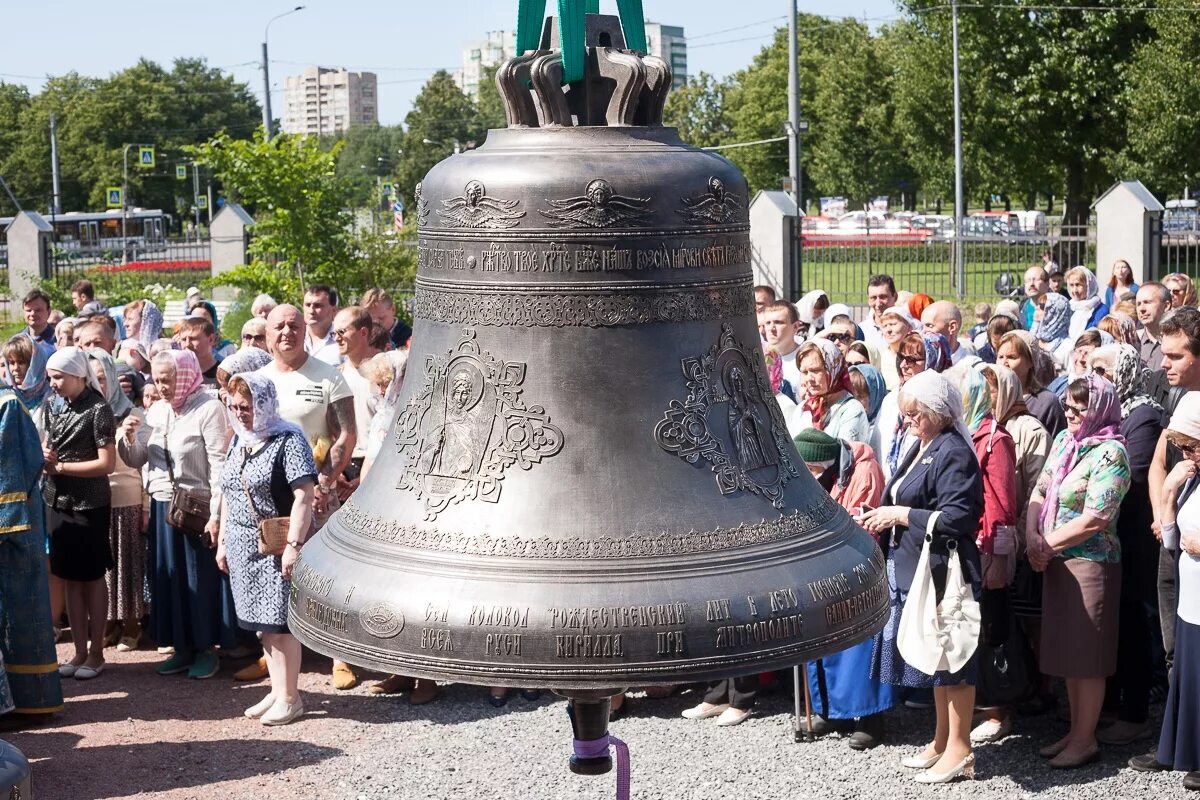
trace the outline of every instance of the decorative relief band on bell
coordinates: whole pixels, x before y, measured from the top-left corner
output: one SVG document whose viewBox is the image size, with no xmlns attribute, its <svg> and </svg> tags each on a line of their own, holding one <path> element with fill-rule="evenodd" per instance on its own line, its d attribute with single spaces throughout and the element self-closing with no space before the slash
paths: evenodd
<svg viewBox="0 0 1200 800">
<path fill-rule="evenodd" d="M 539 213 L 548 219 L 550 227 L 561 228 L 582 228 L 601 229 L 617 227 L 643 227 L 652 216 L 649 197 L 638 198 L 616 194 L 608 181 L 598 178 L 589 182 L 585 188 L 583 195 L 559 200 L 547 199 L 548 209 L 539 209 Z"/>
<path fill-rule="evenodd" d="M 754 313 L 750 278 L 727 282 L 686 285 L 662 285 L 641 289 L 628 287 L 574 290 L 570 287 L 527 289 L 494 284 L 474 289 L 417 281 L 414 303 L 414 318 L 440 323 L 489 326 L 544 327 L 605 327 L 661 323 L 675 323 L 733 319 Z"/>
<path fill-rule="evenodd" d="M 681 198 L 682 207 L 677 210 L 688 222 L 700 224 L 726 224 L 739 221 L 749 213 L 741 196 L 727 190 L 722 180 L 714 176 L 709 178 L 706 192 L 698 196 Z"/>
<path fill-rule="evenodd" d="M 489 197 L 483 184 L 477 180 L 471 180 L 466 184 L 462 195 L 442 201 L 442 208 L 437 213 L 446 228 L 470 228 L 501 229 L 512 228 L 518 225 L 525 212 L 516 210 L 520 200 L 506 200 Z M 421 212 L 418 202 L 418 219 Z"/>
<path fill-rule="evenodd" d="M 653 429 L 654 439 L 662 448 L 695 465 L 702 458 L 711 465 L 719 490 L 723 495 L 745 490 L 762 496 L 778 508 L 783 508 L 783 486 L 799 473 L 789 454 L 792 444 L 778 404 L 774 399 L 763 368 L 764 358 L 759 348 L 746 349 L 736 340 L 729 323 L 723 323 L 719 340 L 702 356 L 682 359 L 681 366 L 689 392 L 685 401 L 672 400 L 664 416 Z"/>
<path fill-rule="evenodd" d="M 720 552 L 748 546 L 766 544 L 811 533 L 826 527 L 840 507 L 824 493 L 812 507 L 770 520 L 700 532 L 621 536 L 551 538 L 546 536 L 495 536 L 485 533 L 469 533 L 405 524 L 365 511 L 351 498 L 338 512 L 343 527 L 354 531 L 355 535 L 399 546 L 466 555 L 507 557 L 533 559 L 602 559 L 665 556 Z"/>
</svg>

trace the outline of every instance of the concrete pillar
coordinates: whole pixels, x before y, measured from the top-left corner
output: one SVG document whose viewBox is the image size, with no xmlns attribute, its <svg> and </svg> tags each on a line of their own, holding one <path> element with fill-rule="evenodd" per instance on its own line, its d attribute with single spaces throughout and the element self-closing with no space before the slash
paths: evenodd
<svg viewBox="0 0 1200 800">
<path fill-rule="evenodd" d="M 29 291 L 37 286 L 41 280 L 53 277 L 50 253 L 53 237 L 53 227 L 39 214 L 30 210 L 18 213 L 7 230 L 9 287 L 10 294 L 17 303 Z"/>
<path fill-rule="evenodd" d="M 211 258 L 211 273 L 213 277 L 248 262 L 248 252 L 250 229 L 255 221 L 244 208 L 237 204 L 227 203 L 213 219 L 210 228 Z M 218 287 L 214 294 L 214 299 L 232 300 L 237 291 L 227 287 Z"/>
<path fill-rule="evenodd" d="M 1101 286 L 1105 286 L 1111 276 L 1113 263 L 1120 258 L 1129 263 L 1135 281 L 1139 284 L 1159 278 L 1159 268 L 1161 241 L 1161 221 L 1164 208 L 1140 181 L 1119 181 L 1102 194 L 1092 205 L 1096 215 L 1096 275 Z"/>
</svg>

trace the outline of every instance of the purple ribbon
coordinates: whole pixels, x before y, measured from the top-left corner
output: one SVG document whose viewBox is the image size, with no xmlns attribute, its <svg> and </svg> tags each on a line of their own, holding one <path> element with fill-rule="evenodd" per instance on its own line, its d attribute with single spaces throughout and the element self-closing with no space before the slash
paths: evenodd
<svg viewBox="0 0 1200 800">
<path fill-rule="evenodd" d="M 609 733 L 603 738 L 592 740 L 572 740 L 573 751 L 576 758 L 585 759 L 599 758 L 607 755 L 610 746 L 614 747 L 616 751 L 617 775 L 616 800 L 630 800 L 630 770 L 628 746 L 621 740 Z"/>
</svg>

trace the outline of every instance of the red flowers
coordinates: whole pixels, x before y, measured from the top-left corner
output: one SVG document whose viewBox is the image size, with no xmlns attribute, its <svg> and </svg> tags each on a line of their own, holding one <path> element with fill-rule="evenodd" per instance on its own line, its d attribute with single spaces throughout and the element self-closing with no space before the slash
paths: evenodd
<svg viewBox="0 0 1200 800">
<path fill-rule="evenodd" d="M 96 267 L 95 271 L 103 273 L 154 272 L 211 272 L 211 262 L 207 260 L 153 260 L 151 261 L 135 261 L 124 264 Z"/>
</svg>

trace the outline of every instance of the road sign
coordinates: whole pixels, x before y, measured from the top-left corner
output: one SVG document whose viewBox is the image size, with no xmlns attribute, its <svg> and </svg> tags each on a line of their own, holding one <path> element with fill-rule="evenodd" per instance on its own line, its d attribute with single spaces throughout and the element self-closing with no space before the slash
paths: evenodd
<svg viewBox="0 0 1200 800">
<path fill-rule="evenodd" d="M 187 177 L 187 165 L 177 165 L 175 169 L 175 175 L 178 180 L 185 180 Z"/>
<path fill-rule="evenodd" d="M 393 206 L 393 210 L 402 212 L 406 209 L 401 199 L 397 197 L 394 199 Z"/>
<path fill-rule="evenodd" d="M 207 209 L 208 199 L 206 195 L 197 195 L 196 200 L 195 207 L 198 209 L 203 210 Z"/>
<path fill-rule="evenodd" d="M 124 204 L 123 201 L 123 190 L 119 187 L 108 187 L 106 190 L 106 206 L 109 208 L 122 208 Z"/>
<path fill-rule="evenodd" d="M 150 169 L 155 167 L 155 150 L 153 146 L 139 146 L 138 150 L 139 154 L 138 165 L 142 168 Z"/>
<path fill-rule="evenodd" d="M 395 195 L 395 187 L 393 183 L 382 183 L 382 191 L 384 195 L 389 199 L 394 199 Z"/>
</svg>

